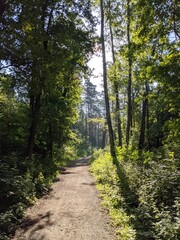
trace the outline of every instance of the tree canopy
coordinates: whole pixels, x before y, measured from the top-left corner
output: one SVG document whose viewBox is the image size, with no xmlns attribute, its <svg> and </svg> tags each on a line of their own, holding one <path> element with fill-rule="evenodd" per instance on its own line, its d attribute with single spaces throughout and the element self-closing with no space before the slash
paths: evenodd
<svg viewBox="0 0 180 240">
<path fill-rule="evenodd" d="M 108 0 L 93 1 L 87 0 L 78 1 L 66 0 L 59 1 L 53 0 L 9 0 L 0 2 L 0 148 L 0 223 L 1 235 L 5 240 L 8 233 L 13 233 L 14 227 L 22 216 L 25 208 L 46 191 L 62 166 L 72 158 L 92 154 L 97 149 L 108 149 L 109 155 L 101 151 L 101 156 L 93 168 L 95 173 L 99 174 L 99 181 L 106 186 L 112 199 L 114 209 L 128 216 L 128 232 L 120 230 L 121 239 L 140 239 L 175 240 L 180 237 L 179 228 L 179 165 L 180 123 L 179 119 L 180 97 L 180 14 L 180 3 L 176 0 L 128 0 L 124 1 Z M 91 82 L 91 72 L 88 66 L 88 62 L 94 53 L 102 56 L 102 73 L 104 89 L 100 92 L 96 90 L 96 85 Z M 101 36 L 96 33 L 100 24 Z M 110 52 L 112 59 L 106 59 Z M 112 176 L 107 174 L 112 171 Z"/>
</svg>

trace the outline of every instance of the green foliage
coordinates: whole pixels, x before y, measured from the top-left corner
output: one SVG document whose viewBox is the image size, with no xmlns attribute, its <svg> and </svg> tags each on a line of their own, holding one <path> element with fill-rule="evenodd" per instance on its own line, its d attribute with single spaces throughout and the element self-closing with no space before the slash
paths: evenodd
<svg viewBox="0 0 180 240">
<path fill-rule="evenodd" d="M 12 211 L 6 211 L 5 213 L 1 214 L 0 215 L 0 224 L 1 230 L 0 235 L 1 239 L 5 233 L 12 233 L 15 229 L 15 223 L 16 225 L 18 221 L 14 215 Z"/>
<path fill-rule="evenodd" d="M 17 97 L 14 96 L 13 83 L 13 79 L 8 77 L 0 76 L 0 91 L 1 89 L 0 98 L 0 154 L 7 155 L 9 152 L 24 151 L 25 145 L 25 141 L 27 137 L 27 135 L 26 130 L 28 126 L 28 122 L 27 111 L 28 107 L 27 104 L 20 101 L 18 101 Z"/>
<path fill-rule="evenodd" d="M 82 97 L 82 101 L 79 110 L 79 117 L 77 122 L 75 126 L 75 129 L 81 140 L 81 141 L 78 147 L 79 155 L 83 156 L 87 155 L 91 155 L 94 149 L 97 148 L 105 147 L 103 141 L 105 129 L 104 124 L 105 126 L 104 112 L 103 110 L 104 106 L 104 102 L 102 98 L 102 94 L 96 91 L 96 85 L 92 84 L 92 83 L 89 78 L 85 79 L 83 88 Z"/>
<path fill-rule="evenodd" d="M 124 2 L 112 1 L 103 1 L 103 9 L 107 24 L 105 27 L 106 31 L 106 42 L 108 46 L 114 53 L 113 63 L 108 64 L 109 91 L 111 95 L 110 99 L 111 103 L 114 133 L 117 134 L 115 114 L 113 110 L 116 104 L 115 97 L 114 84 L 118 85 L 118 95 L 120 103 L 119 111 L 122 118 L 121 124 L 122 126 L 123 143 L 128 140 L 127 146 L 116 149 L 117 157 L 117 161 L 114 161 L 116 166 L 112 166 L 112 161 L 107 153 L 101 153 L 101 156 L 95 156 L 96 160 L 93 162 L 91 167 L 103 196 L 103 200 L 107 206 L 111 206 L 115 207 L 114 213 L 116 222 L 128 219 L 128 223 L 135 234 L 132 237 L 139 240 L 148 240 L 161 239 L 165 240 L 174 239 L 180 239 L 179 201 L 180 163 L 180 153 L 179 148 L 180 144 L 179 105 L 180 107 L 179 54 L 179 14 L 178 16 L 179 4 L 177 1 L 170 1 L 128 0 Z M 130 236 L 126 233 L 123 237 L 130 239 Z M 119 232 L 123 232 L 122 227 Z M 130 135 L 130 142 L 128 135 Z"/>
<path fill-rule="evenodd" d="M 76 146 L 72 145 L 68 144 L 70 145 L 67 145 L 63 146 L 63 149 L 61 149 L 60 163 L 61 162 L 65 164 L 63 165 L 68 164 L 66 163 L 77 159 L 78 157 Z"/>
<path fill-rule="evenodd" d="M 118 227 L 117 233 L 120 239 L 140 239 L 168 240 L 170 239 L 175 240 L 179 239 L 180 229 L 180 214 L 179 209 L 180 203 L 179 194 L 180 190 L 179 185 L 180 178 L 179 163 L 179 157 L 171 152 L 167 148 L 163 148 L 156 152 L 147 152 L 142 154 L 130 149 L 121 149 L 118 153 L 118 167 L 113 165 L 111 157 L 108 153 L 100 153 L 99 157 L 96 152 L 96 159 L 91 166 L 91 170 L 95 176 L 98 188 L 103 199 L 103 203 L 108 208 L 114 224 Z"/>
<path fill-rule="evenodd" d="M 93 162 L 90 168 L 90 169 L 95 177 L 97 184 L 97 186 L 100 191 L 101 196 L 103 200 L 103 205 L 108 208 L 111 217 L 113 222 L 112 221 L 113 225 L 117 227 L 117 233 L 118 239 L 121 239 L 126 240 L 131 239 L 131 240 L 135 239 L 135 231 L 131 225 L 131 216 L 126 213 L 125 209 L 123 209 L 125 199 L 121 193 L 121 190 L 119 186 L 119 178 L 117 174 L 116 168 L 113 164 L 112 159 L 109 153 L 101 153 L 100 151 L 100 156 L 95 160 Z M 96 153 L 97 157 L 98 153 Z"/>
<path fill-rule="evenodd" d="M 14 227 L 19 220 L 23 215 L 25 208 L 34 201 L 36 197 L 40 197 L 48 191 L 51 184 L 58 174 L 60 167 L 65 165 L 67 162 L 76 158 L 77 152 L 74 146 L 77 146 L 76 135 L 73 131 L 73 126 L 78 118 L 78 105 L 80 102 L 80 88 L 81 80 L 85 75 L 87 71 L 86 64 L 93 46 L 94 21 L 91 12 L 91 3 L 86 0 L 80 2 L 66 1 L 61 2 L 52 0 L 43 2 L 43 0 L 33 1 L 26 1 L 17 0 L 9 2 L 1 21 L 0 28 L 1 32 L 0 39 L 2 43 L 0 47 L 0 137 L 0 200 L 1 204 L 0 209 L 0 227 L 1 231 L 0 236 L 5 239 L 5 234 L 14 231 Z"/>
<path fill-rule="evenodd" d="M 0 209 L 1 214 L 0 215 L 0 230 L 1 228 L 0 236 L 8 233 L 12 233 L 14 230 L 16 225 L 19 221 L 22 216 L 23 216 L 25 207 L 29 206 L 35 199 L 35 186 L 32 180 L 31 175 L 27 172 L 22 175 L 17 167 L 17 163 L 19 160 L 15 154 L 11 156 L 6 156 L 0 160 L 0 190 L 1 188 L 0 200 L 1 204 Z"/>
<path fill-rule="evenodd" d="M 104 108 L 104 102 L 86 74 L 88 73 L 86 63 L 93 51 L 94 37 L 94 22 L 91 10 L 91 1 L 87 0 L 79 1 L 64 1 L 60 2 L 55 0 L 45 1 L 28 1 L 15 0 L 9 2 L 1 21 L 0 50 L 1 54 L 0 65 L 0 194 L 0 228 L 2 232 L 2 238 L 6 238 L 5 234 L 14 231 L 14 225 L 24 213 L 24 209 L 38 197 L 47 192 L 51 183 L 58 173 L 59 168 L 80 155 L 92 154 L 95 148 L 104 148 L 108 141 Z M 116 104 L 115 91 L 119 97 L 123 145 L 127 131 L 127 121 L 128 91 L 132 100 L 129 117 L 132 114 L 130 135 L 129 147 L 116 148 L 118 161 L 115 168 L 108 152 L 96 151 L 93 158 L 97 159 L 92 164 L 91 168 L 95 175 L 104 199 L 104 203 L 109 209 L 115 225 L 119 226 L 118 235 L 121 239 L 156 240 L 177 240 L 180 236 L 179 223 L 179 180 L 180 132 L 179 107 L 180 103 L 179 54 L 179 2 L 166 0 L 160 1 L 150 0 L 112 1 L 103 1 L 104 12 L 106 20 L 111 26 L 111 37 L 107 28 L 105 37 L 109 46 L 114 48 L 115 60 L 114 64 L 108 64 L 109 91 L 111 104 L 113 110 Z M 83 101 L 79 110 L 79 119 L 77 123 L 81 89 L 81 79 L 85 79 Z M 114 133 L 116 137 L 116 113 L 112 112 Z M 138 144 L 141 138 L 143 147 L 139 151 Z M 144 112 L 142 107 L 146 99 L 146 106 Z M 128 82 L 131 77 L 132 86 L 128 86 Z M 32 142 L 30 148 L 28 142 Z"/>
<path fill-rule="evenodd" d="M 16 230 L 16 225 L 20 223 L 20 221 L 24 214 L 25 209 L 32 204 L 33 204 L 37 197 L 40 197 L 48 192 L 52 183 L 56 178 L 59 173 L 59 169 L 64 166 L 70 161 L 75 160 L 77 157 L 76 150 L 73 145 L 71 146 L 64 146 L 63 149 L 54 148 L 54 156 L 52 160 L 50 160 L 50 157 L 42 158 L 37 155 L 33 155 L 32 159 L 26 159 L 26 161 L 16 155 L 10 155 L 1 158 L 0 163 L 0 187 L 1 191 L 0 198 L 1 205 L 0 206 L 0 239 L 6 239 L 6 234 L 11 234 Z"/>
</svg>

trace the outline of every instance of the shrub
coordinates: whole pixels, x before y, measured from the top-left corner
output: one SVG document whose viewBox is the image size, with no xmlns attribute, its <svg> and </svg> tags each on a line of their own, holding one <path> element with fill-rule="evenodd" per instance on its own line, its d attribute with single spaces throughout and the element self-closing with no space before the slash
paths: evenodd
<svg viewBox="0 0 180 240">
<path fill-rule="evenodd" d="M 16 164 L 17 156 L 13 155 L 8 157 L 0 159 L 0 187 L 1 191 L 0 202 L 1 202 L 0 209 L 0 239 L 6 239 L 6 234 L 12 233 L 14 230 L 16 225 L 19 221 L 22 216 L 23 216 L 25 207 L 31 205 L 35 198 L 35 188 L 33 183 L 32 178 L 29 173 L 22 175 L 21 176 Z"/>
<path fill-rule="evenodd" d="M 122 196 L 120 187 L 119 179 L 116 168 L 113 164 L 112 161 L 110 154 L 105 152 L 106 153 L 101 154 L 92 164 L 90 168 L 91 171 L 95 177 L 97 184 L 98 189 L 100 190 L 101 196 L 103 200 L 103 205 L 107 207 L 109 211 L 110 215 L 112 219 L 113 225 L 117 227 L 117 233 L 118 239 L 125 240 L 134 240 L 136 235 L 134 230 L 130 224 L 132 216 L 128 216 L 126 212 L 123 207 L 124 205 L 124 197 Z"/>
<path fill-rule="evenodd" d="M 180 188 L 179 184 L 180 180 L 179 161 L 178 154 L 174 153 L 167 148 L 162 148 L 155 152 L 140 152 L 129 149 L 122 149 L 118 150 L 118 165 L 114 166 L 111 158 L 108 153 L 103 153 L 92 163 L 91 168 L 103 198 L 103 202 L 108 208 L 115 225 L 119 226 L 118 233 L 119 239 L 156 240 L 178 240 L 180 237 L 180 200 L 179 196 Z"/>
</svg>

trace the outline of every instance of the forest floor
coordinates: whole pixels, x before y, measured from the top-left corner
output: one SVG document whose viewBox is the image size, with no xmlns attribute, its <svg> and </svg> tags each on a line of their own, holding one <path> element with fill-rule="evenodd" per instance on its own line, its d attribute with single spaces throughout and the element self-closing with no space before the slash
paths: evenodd
<svg viewBox="0 0 180 240">
<path fill-rule="evenodd" d="M 67 168 L 62 171 L 56 182 L 52 185 L 52 189 L 48 195 L 38 200 L 35 205 L 27 209 L 26 215 L 21 225 L 21 228 L 17 230 L 13 240 L 115 240 L 114 230 L 110 225 L 110 221 L 107 215 L 100 205 L 100 200 L 98 196 L 98 192 L 94 185 L 94 180 L 88 169 L 88 158 L 83 159 L 80 159 L 74 162 Z"/>
</svg>

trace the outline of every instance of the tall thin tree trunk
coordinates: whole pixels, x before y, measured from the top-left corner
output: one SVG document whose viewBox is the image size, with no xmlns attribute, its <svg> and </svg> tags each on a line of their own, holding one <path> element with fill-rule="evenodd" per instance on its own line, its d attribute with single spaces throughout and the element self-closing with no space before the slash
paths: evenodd
<svg viewBox="0 0 180 240">
<path fill-rule="evenodd" d="M 88 128 L 88 118 L 86 114 L 85 117 L 85 144 L 87 148 L 88 146 L 88 135 L 89 137 Z"/>
<path fill-rule="evenodd" d="M 121 125 L 120 110 L 119 93 L 117 79 L 115 79 L 114 84 L 114 89 L 116 102 L 115 109 L 115 119 L 117 128 L 118 136 L 118 146 L 122 147 L 122 132 Z M 111 16 L 111 5 L 110 0 L 109 1 L 109 25 L 111 41 L 111 47 L 113 62 L 114 65 L 116 61 L 115 55 L 114 44 L 114 40 L 112 27 Z"/>
<path fill-rule="evenodd" d="M 146 122 L 147 134 L 147 148 L 149 151 L 150 141 L 150 130 L 149 115 L 149 102 L 148 98 L 149 94 L 149 85 L 147 80 L 146 82 L 146 88 L 147 102 L 147 108 L 146 113 L 147 117 L 146 115 L 147 120 L 146 118 L 147 124 Z"/>
<path fill-rule="evenodd" d="M 127 0 L 127 33 L 128 51 L 128 89 L 127 87 L 128 95 L 128 102 L 127 119 L 127 123 L 126 138 L 126 142 L 127 146 L 129 145 L 130 135 L 132 124 L 132 64 L 131 47 L 130 30 L 130 0 Z"/>
<path fill-rule="evenodd" d="M 1 0 L 0 3 L 0 17 L 2 16 L 6 6 L 7 2 L 6 0 Z M 0 20 L 1 20 L 2 19 L 0 19 Z"/>
<path fill-rule="evenodd" d="M 104 123 L 104 126 L 102 130 L 102 146 L 101 146 L 103 150 L 105 148 L 106 144 L 106 123 Z"/>
<path fill-rule="evenodd" d="M 132 124 L 131 124 L 134 129 L 136 127 L 136 123 L 134 115 L 135 115 L 135 111 L 134 113 L 135 109 L 135 95 L 133 91 L 132 92 Z M 133 89 L 132 88 L 132 90 L 133 90 Z"/>
<path fill-rule="evenodd" d="M 40 107 L 41 97 L 41 93 L 39 93 L 35 98 L 33 95 L 33 100 L 31 100 L 31 105 L 32 103 L 31 109 L 32 113 L 31 118 L 32 119 L 31 123 L 29 136 L 28 141 L 26 156 L 30 157 L 30 158 L 32 157 L 33 149 L 35 138 L 37 126 L 39 117 Z"/>
<path fill-rule="evenodd" d="M 96 123 L 92 124 L 94 125 L 93 138 L 93 147 L 95 147 L 96 149 L 97 145 L 97 127 Z"/>
<path fill-rule="evenodd" d="M 100 135 L 100 126 L 98 122 L 96 134 L 97 144 L 97 148 L 101 147 L 100 146 L 100 140 L 99 142 L 100 138 L 99 139 Z"/>
<path fill-rule="evenodd" d="M 51 160 L 53 159 L 53 138 L 52 127 L 51 120 L 49 120 L 49 148 Z"/>
<path fill-rule="evenodd" d="M 30 101 L 31 109 L 31 123 L 29 135 L 27 148 L 26 155 L 27 156 L 31 158 L 32 157 L 33 149 L 35 138 L 37 127 L 39 119 L 39 115 L 41 106 L 41 100 L 43 88 L 44 80 L 44 73 L 42 77 L 42 69 L 39 70 L 39 82 L 40 83 L 36 82 L 38 90 L 38 92 L 36 95 L 32 94 Z M 46 12 L 48 4 L 48 0 L 46 0 L 46 1 L 42 6 L 42 16 L 41 14 L 42 31 L 43 33 L 47 33 L 45 31 Z M 43 41 L 43 47 L 42 51 L 43 53 L 43 57 L 46 58 L 46 52 L 48 47 L 48 43 L 47 41 Z M 36 80 L 36 75 L 35 77 L 35 82 Z M 32 91 L 33 93 L 33 88 Z"/>
<path fill-rule="evenodd" d="M 146 86 L 144 96 L 144 97 L 142 105 L 142 111 L 141 126 L 140 134 L 139 143 L 139 149 L 142 150 L 145 146 L 146 129 L 147 118 L 148 108 L 148 89 L 146 84 Z"/>
<path fill-rule="evenodd" d="M 116 155 L 115 151 L 114 136 L 113 132 L 112 123 L 110 112 L 110 108 L 108 92 L 107 79 L 107 74 L 106 57 L 105 47 L 104 30 L 104 11 L 103 0 L 100 0 L 101 18 L 101 41 L 102 47 L 103 65 L 103 74 L 104 90 L 105 98 L 106 112 L 106 116 L 109 133 L 110 147 L 111 156 L 112 156 L 114 163 L 116 163 Z"/>
</svg>

